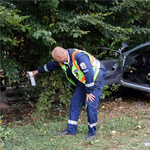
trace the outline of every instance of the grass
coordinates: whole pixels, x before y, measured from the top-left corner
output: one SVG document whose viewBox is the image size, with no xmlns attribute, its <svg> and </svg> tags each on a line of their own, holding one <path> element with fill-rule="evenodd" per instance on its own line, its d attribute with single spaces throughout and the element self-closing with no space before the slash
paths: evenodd
<svg viewBox="0 0 150 150">
<path fill-rule="evenodd" d="M 99 118 L 99 122 L 97 128 L 97 134 L 94 140 L 90 141 L 86 141 L 85 139 L 87 135 L 88 130 L 86 120 L 86 112 L 82 111 L 82 113 L 80 116 L 78 128 L 78 132 L 76 136 L 57 136 L 57 132 L 62 131 L 65 129 L 67 122 L 67 116 L 62 117 L 62 116 L 55 117 L 55 120 L 48 120 L 44 122 L 38 121 L 33 122 L 35 123 L 27 124 L 23 124 L 19 122 L 12 125 L 12 129 L 15 131 L 15 135 L 10 139 L 3 140 L 3 145 L 0 144 L 1 150 L 149 150 L 150 148 L 145 146 L 144 143 L 150 142 L 150 121 L 147 117 L 150 113 L 150 109 L 148 109 L 149 105 L 148 104 L 145 110 L 135 109 L 133 110 L 132 105 L 129 110 L 124 109 L 132 104 L 126 105 L 124 103 L 120 104 L 125 108 L 119 106 L 119 108 L 117 103 L 113 103 L 114 107 L 110 107 L 111 103 L 107 102 L 105 108 L 100 106 Z"/>
</svg>

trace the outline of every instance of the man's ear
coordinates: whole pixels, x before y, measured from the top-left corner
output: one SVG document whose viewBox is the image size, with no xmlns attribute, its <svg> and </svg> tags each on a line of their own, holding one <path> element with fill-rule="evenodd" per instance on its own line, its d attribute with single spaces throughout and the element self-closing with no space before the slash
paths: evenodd
<svg viewBox="0 0 150 150">
<path fill-rule="evenodd" d="M 59 56 L 60 59 L 63 59 L 63 56 Z"/>
</svg>

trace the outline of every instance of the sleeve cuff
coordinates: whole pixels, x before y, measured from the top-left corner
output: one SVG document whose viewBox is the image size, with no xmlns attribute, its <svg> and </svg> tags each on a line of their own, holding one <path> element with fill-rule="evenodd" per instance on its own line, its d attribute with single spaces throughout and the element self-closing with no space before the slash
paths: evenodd
<svg viewBox="0 0 150 150">
<path fill-rule="evenodd" d="M 38 69 L 39 74 L 45 73 L 46 72 L 43 67 Z"/>
<path fill-rule="evenodd" d="M 87 94 L 89 94 L 93 93 L 94 89 L 85 89 Z"/>
</svg>

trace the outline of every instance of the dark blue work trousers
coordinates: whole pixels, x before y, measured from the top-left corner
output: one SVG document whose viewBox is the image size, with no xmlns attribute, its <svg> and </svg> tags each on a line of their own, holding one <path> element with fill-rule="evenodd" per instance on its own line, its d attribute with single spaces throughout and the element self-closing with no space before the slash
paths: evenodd
<svg viewBox="0 0 150 150">
<path fill-rule="evenodd" d="M 78 82 L 74 93 L 72 98 L 71 101 L 69 113 L 68 124 L 66 130 L 68 132 L 72 134 L 76 134 L 77 132 L 78 119 L 80 114 L 81 108 L 84 102 L 85 102 L 86 96 L 85 85 L 83 83 L 79 82 Z M 91 136 L 96 134 L 96 128 L 98 117 L 98 111 L 97 113 L 98 104 L 100 100 L 102 90 L 104 82 L 104 80 L 106 72 L 104 68 L 102 69 L 100 69 L 100 79 L 97 86 L 94 90 L 92 94 L 95 96 L 95 100 L 93 102 L 89 100 L 86 103 L 87 108 L 88 124 L 88 128 L 89 130 L 88 135 L 90 135 Z"/>
</svg>

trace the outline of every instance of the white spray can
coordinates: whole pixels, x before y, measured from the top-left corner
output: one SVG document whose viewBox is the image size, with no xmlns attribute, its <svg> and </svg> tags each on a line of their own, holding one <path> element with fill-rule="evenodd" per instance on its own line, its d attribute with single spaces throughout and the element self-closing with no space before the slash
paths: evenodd
<svg viewBox="0 0 150 150">
<path fill-rule="evenodd" d="M 36 85 L 34 77 L 32 77 L 33 73 L 34 72 L 29 71 L 31 72 L 28 72 L 28 73 L 30 77 L 31 85 L 34 86 Z"/>
</svg>

